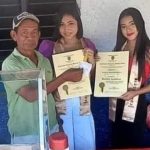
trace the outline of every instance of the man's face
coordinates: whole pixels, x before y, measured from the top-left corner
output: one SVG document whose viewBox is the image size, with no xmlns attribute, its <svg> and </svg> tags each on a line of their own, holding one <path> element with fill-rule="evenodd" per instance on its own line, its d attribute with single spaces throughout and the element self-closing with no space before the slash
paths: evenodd
<svg viewBox="0 0 150 150">
<path fill-rule="evenodd" d="M 38 23 L 30 19 L 27 19 L 23 21 L 22 22 L 19 26 L 17 30 L 18 31 L 13 31 L 11 32 L 11 36 L 13 39 L 13 40 L 17 42 L 17 48 L 19 52 L 26 56 L 32 55 L 36 47 L 37 47 L 40 35 Z"/>
</svg>

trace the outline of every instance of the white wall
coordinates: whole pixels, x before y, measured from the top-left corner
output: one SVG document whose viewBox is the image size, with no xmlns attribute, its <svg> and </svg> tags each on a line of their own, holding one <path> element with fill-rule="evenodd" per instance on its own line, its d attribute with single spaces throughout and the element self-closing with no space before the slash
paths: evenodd
<svg viewBox="0 0 150 150">
<path fill-rule="evenodd" d="M 115 44 L 116 38 L 116 34 L 118 19 L 120 12 L 124 9 L 128 7 L 135 7 L 139 9 L 142 14 L 146 24 L 146 29 L 149 36 L 150 38 L 150 0 L 77 0 L 80 6 L 79 6 L 81 10 L 81 16 L 83 24 L 84 32 L 84 36 L 88 37 L 95 43 L 98 50 L 103 51 L 111 51 L 113 48 Z"/>
</svg>

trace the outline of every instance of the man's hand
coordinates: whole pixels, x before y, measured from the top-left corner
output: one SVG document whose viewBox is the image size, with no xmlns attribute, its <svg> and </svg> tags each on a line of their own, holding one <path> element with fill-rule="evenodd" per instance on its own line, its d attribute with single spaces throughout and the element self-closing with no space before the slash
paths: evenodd
<svg viewBox="0 0 150 150">
<path fill-rule="evenodd" d="M 69 69 L 62 74 L 62 78 L 66 81 L 77 82 L 81 80 L 82 79 L 83 69 L 79 68 L 73 68 Z"/>
</svg>

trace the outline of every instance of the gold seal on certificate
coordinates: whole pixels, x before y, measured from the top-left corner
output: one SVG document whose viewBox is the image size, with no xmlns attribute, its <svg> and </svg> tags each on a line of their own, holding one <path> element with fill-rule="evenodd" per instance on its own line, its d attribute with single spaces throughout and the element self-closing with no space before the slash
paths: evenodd
<svg viewBox="0 0 150 150">
<path fill-rule="evenodd" d="M 83 62 L 84 58 L 83 50 L 81 49 L 82 50 L 78 50 L 62 53 L 53 55 L 52 58 L 53 58 L 53 62 L 56 75 L 57 77 L 65 71 L 71 68 L 78 68 L 85 64 L 86 62 L 85 63 Z M 85 73 L 84 72 L 81 81 L 77 82 L 66 82 L 58 87 L 58 91 L 60 95 L 60 98 L 63 99 L 71 98 L 81 96 L 90 95 L 91 93 L 91 88 L 89 76 Z M 74 76 L 73 78 L 75 78 Z"/>
<path fill-rule="evenodd" d="M 128 72 L 128 71 L 129 51 L 120 51 L 118 52 L 99 52 L 98 55 L 100 58 L 101 59 L 97 62 L 96 63 L 96 72 L 95 81 L 94 96 L 97 97 L 118 97 L 125 93 L 127 90 Z"/>
</svg>

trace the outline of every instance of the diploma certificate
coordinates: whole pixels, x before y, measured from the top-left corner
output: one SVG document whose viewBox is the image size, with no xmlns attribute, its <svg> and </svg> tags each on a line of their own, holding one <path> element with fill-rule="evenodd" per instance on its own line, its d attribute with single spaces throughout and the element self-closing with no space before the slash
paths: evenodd
<svg viewBox="0 0 150 150">
<path fill-rule="evenodd" d="M 118 97 L 125 93 L 127 90 L 128 72 L 128 71 L 129 51 L 122 51 L 120 52 L 99 52 L 98 55 L 100 58 L 101 59 L 97 62 L 96 63 L 96 72 L 95 81 L 94 96 L 97 97 Z"/>
<path fill-rule="evenodd" d="M 77 51 L 73 51 L 57 54 L 56 54 L 52 56 L 54 65 L 55 73 L 56 73 L 56 77 L 63 73 L 65 71 L 71 68 L 79 68 L 81 63 L 83 62 L 84 58 L 83 50 L 75 50 Z M 90 82 L 89 75 L 87 75 L 83 73 L 83 75 L 81 81 L 77 82 L 66 82 L 58 87 L 58 91 L 60 95 L 60 98 L 63 99 L 71 98 L 81 96 L 90 95 L 91 93 L 91 87 Z M 71 77 L 74 78 L 75 78 L 75 76 Z"/>
</svg>

